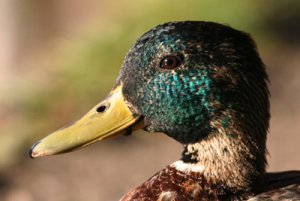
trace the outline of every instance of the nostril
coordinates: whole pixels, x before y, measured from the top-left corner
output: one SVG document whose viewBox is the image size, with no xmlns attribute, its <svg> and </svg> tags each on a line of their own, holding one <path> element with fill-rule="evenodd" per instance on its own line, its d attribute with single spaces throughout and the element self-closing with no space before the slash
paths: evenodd
<svg viewBox="0 0 300 201">
<path fill-rule="evenodd" d="M 99 113 L 101 113 L 105 111 L 107 107 L 108 106 L 102 105 L 98 107 L 96 111 Z"/>
</svg>

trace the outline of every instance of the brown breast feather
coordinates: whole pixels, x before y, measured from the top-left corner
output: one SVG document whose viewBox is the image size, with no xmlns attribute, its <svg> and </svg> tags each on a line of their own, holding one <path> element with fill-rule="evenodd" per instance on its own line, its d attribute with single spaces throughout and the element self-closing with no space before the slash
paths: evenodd
<svg viewBox="0 0 300 201">
<path fill-rule="evenodd" d="M 222 190 L 222 186 L 212 185 L 207 182 L 201 173 L 193 172 L 185 173 L 177 170 L 171 166 L 167 166 L 144 183 L 131 191 L 124 196 L 120 201 L 191 201 L 224 200 L 218 196 Z M 249 201 L 264 200 L 272 201 L 279 200 L 288 200 L 293 201 L 300 200 L 300 171 L 289 171 L 291 172 L 273 173 L 268 173 L 263 187 L 260 192 L 256 193 L 257 195 L 249 199 Z M 243 200 L 241 197 L 236 195 L 232 197 L 226 197 L 225 200 Z"/>
<path fill-rule="evenodd" d="M 174 167 L 168 166 L 156 174 L 144 183 L 131 191 L 124 196 L 121 200 L 122 201 L 182 201 L 217 200 L 217 196 L 216 192 L 211 189 L 201 173 L 193 172 L 186 173 L 176 170 Z"/>
</svg>

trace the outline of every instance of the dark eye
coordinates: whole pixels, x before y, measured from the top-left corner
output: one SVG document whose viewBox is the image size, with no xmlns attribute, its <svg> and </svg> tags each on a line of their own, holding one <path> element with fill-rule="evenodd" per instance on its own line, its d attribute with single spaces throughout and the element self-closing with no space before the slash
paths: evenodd
<svg viewBox="0 0 300 201">
<path fill-rule="evenodd" d="M 178 56 L 174 55 L 168 55 L 170 56 L 166 56 L 161 60 L 160 64 L 160 68 L 164 69 L 168 69 L 169 70 L 173 69 L 177 67 L 181 64 L 182 61 L 181 60 Z"/>
</svg>

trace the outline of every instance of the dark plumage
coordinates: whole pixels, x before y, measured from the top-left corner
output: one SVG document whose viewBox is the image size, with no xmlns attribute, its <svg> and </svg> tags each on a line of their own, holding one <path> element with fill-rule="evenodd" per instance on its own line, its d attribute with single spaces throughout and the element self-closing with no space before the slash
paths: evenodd
<svg viewBox="0 0 300 201">
<path fill-rule="evenodd" d="M 58 131 L 46 138 L 32 148 L 31 156 L 35 157 L 65 152 L 82 147 L 95 141 L 103 139 L 117 133 L 127 134 L 134 130 L 141 128 L 151 132 L 162 132 L 183 144 L 184 148 L 181 159 L 163 169 L 147 181 L 124 196 L 121 200 L 158 200 L 162 201 L 173 200 L 277 200 L 300 200 L 300 172 L 295 172 L 269 174 L 265 173 L 266 161 L 266 137 L 269 124 L 269 103 L 268 80 L 264 65 L 256 50 L 255 44 L 249 35 L 226 26 L 210 22 L 197 22 L 187 21 L 166 23 L 158 26 L 144 34 L 129 51 L 126 57 L 115 87 L 107 99 L 99 104 L 77 123 L 63 130 Z M 107 126 L 107 120 L 116 121 L 115 126 Z M 87 137 L 82 137 L 83 133 L 93 133 Z M 81 136 L 80 138 L 74 138 L 70 135 Z M 114 106 L 122 104 L 122 109 Z M 116 104 L 115 99 L 122 102 Z M 91 128 L 90 123 L 97 126 Z M 103 120 L 104 125 L 98 125 Z M 116 114 L 114 118 L 110 113 Z"/>
<path fill-rule="evenodd" d="M 193 172 L 188 174 L 177 170 L 173 167 L 168 166 L 156 174 L 148 180 L 128 193 L 121 199 L 122 201 L 137 200 L 153 201 L 160 200 L 160 201 L 167 200 L 185 201 L 190 200 L 200 201 L 201 200 L 205 201 L 210 200 L 242 200 L 257 201 L 266 200 L 270 201 L 285 200 L 296 201 L 300 199 L 300 186 L 300 175 L 299 171 L 294 171 L 278 173 L 267 173 L 265 180 L 260 189 L 256 192 L 240 193 L 238 192 L 234 195 L 220 184 L 212 184 L 201 174 Z"/>
</svg>

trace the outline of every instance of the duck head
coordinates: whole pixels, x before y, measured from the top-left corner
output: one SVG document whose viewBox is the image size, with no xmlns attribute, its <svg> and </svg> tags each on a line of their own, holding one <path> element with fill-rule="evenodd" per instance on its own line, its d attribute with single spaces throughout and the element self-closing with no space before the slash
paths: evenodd
<svg viewBox="0 0 300 201">
<path fill-rule="evenodd" d="M 36 157 L 67 152 L 80 148 L 97 141 L 119 134 L 127 134 L 134 130 L 142 128 L 151 132 L 163 132 L 186 146 L 182 160 L 189 162 L 207 161 L 211 166 L 219 160 L 227 160 L 251 161 L 244 166 L 254 166 L 258 172 L 263 172 L 265 167 L 265 154 L 266 134 L 269 123 L 269 106 L 267 82 L 267 77 L 264 66 L 256 50 L 255 44 L 249 35 L 226 26 L 210 22 L 173 22 L 159 25 L 143 35 L 128 52 L 115 86 L 107 98 L 96 106 L 78 121 L 49 135 L 34 145 L 31 150 L 31 156 Z"/>
</svg>

